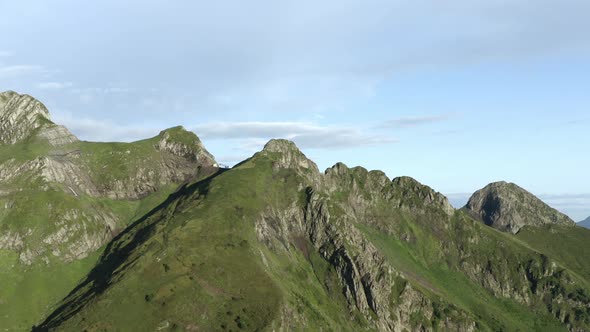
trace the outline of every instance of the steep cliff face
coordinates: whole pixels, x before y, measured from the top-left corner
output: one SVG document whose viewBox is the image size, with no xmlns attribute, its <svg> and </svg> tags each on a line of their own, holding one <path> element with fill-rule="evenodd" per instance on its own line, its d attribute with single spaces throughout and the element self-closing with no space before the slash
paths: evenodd
<svg viewBox="0 0 590 332">
<path fill-rule="evenodd" d="M 0 93 L 0 144 L 14 144 L 34 138 L 42 138 L 48 141 L 50 145 L 56 146 L 75 142 L 78 139 L 68 131 L 65 127 L 59 126 L 51 122 L 48 111 L 42 103 L 28 95 L 21 95 L 11 91 Z"/>
<path fill-rule="evenodd" d="M 590 326 L 590 300 L 586 282 L 550 258 L 475 220 L 462 211 L 454 211 L 444 196 L 408 177 L 390 180 L 381 172 L 336 165 L 320 175 L 314 164 L 290 142 L 274 140 L 252 158 L 231 170 L 184 187 L 158 209 L 123 232 L 109 246 L 93 272 L 38 328 L 43 329 L 75 330 L 80 328 L 101 329 L 133 327 L 146 330 L 169 326 L 186 330 L 332 330 L 345 331 L 368 330 L 390 331 L 559 330 L 584 331 Z"/>
<path fill-rule="evenodd" d="M 548 224 L 566 225 L 571 226 L 575 225 L 574 221 L 565 215 L 547 205 L 539 199 L 530 193 L 514 184 L 503 182 L 496 182 L 489 185 L 473 194 L 466 205 L 465 209 L 480 219 L 487 225 L 506 232 L 516 233 L 523 227 L 528 225 L 533 226 L 538 226 Z"/>
</svg>

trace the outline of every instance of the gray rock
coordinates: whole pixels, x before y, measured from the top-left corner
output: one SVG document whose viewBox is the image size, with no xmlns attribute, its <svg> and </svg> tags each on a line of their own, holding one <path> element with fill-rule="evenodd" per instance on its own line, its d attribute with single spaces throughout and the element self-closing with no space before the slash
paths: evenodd
<svg viewBox="0 0 590 332">
<path fill-rule="evenodd" d="M 100 199 L 107 198 L 118 200 L 138 200 L 170 184 L 187 182 L 205 174 L 211 174 L 217 170 L 215 159 L 205 148 L 197 136 L 179 127 L 162 131 L 154 140 L 153 147 L 142 145 L 133 149 L 133 143 L 129 143 L 130 149 L 124 152 L 114 149 L 109 154 L 97 157 L 95 153 L 104 153 L 102 147 L 95 148 L 95 143 L 80 142 L 64 127 L 51 122 L 48 110 L 42 103 L 30 96 L 9 91 L 0 93 L 0 148 L 14 148 L 8 145 L 23 144 L 32 152 L 0 161 L 0 225 L 5 231 L 0 237 L 0 249 L 9 249 L 19 253 L 21 264 L 32 264 L 38 259 L 47 263 L 54 258 L 67 261 L 83 258 L 109 241 L 120 228 L 124 227 L 126 220 L 122 220 Z M 27 197 L 17 194 L 23 190 L 30 191 L 32 195 L 51 192 L 62 192 L 54 197 L 72 196 L 78 201 L 70 202 L 71 210 L 62 209 L 60 198 L 36 201 L 34 209 L 30 211 L 22 207 L 31 203 Z M 19 218 L 43 222 L 35 230 L 39 234 L 33 234 L 19 225 L 23 224 Z M 17 216 L 3 211 L 17 207 Z"/>
<path fill-rule="evenodd" d="M 77 138 L 73 135 L 64 127 L 58 126 L 51 122 L 48 110 L 41 102 L 28 95 L 21 95 L 11 91 L 0 93 L 0 144 L 13 144 L 22 142 L 35 136 L 46 139 L 52 145 L 61 145 L 71 143 L 77 141 Z"/>
<path fill-rule="evenodd" d="M 529 192 L 512 183 L 502 182 L 495 182 L 476 192 L 472 196 L 465 207 L 466 210 L 489 226 L 499 230 L 515 234 L 523 227 L 528 225 L 533 226 L 539 226 L 547 224 L 554 224 L 572 226 L 576 224 L 567 216 L 552 208 Z"/>
</svg>

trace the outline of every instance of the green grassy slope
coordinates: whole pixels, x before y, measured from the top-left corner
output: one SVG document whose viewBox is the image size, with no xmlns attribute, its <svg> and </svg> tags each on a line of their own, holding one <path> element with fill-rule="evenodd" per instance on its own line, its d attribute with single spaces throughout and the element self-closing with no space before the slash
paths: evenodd
<svg viewBox="0 0 590 332">
<path fill-rule="evenodd" d="M 40 265 L 29 267 L 23 266 L 18 260 L 18 255 L 12 251 L 0 250 L 0 331 L 28 331 L 31 325 L 53 310 L 53 306 L 81 280 L 95 264 L 99 256 L 97 252 L 84 259 L 67 264 L 57 261 L 49 265 Z"/>
<path fill-rule="evenodd" d="M 575 273 L 583 279 L 590 282 L 590 266 L 588 258 L 590 255 L 590 230 L 582 227 L 567 227 L 556 225 L 548 225 L 541 227 L 525 227 L 515 236 L 535 250 L 543 253 L 557 261 L 565 267 Z"/>
<path fill-rule="evenodd" d="M 17 252 L 7 250 L 0 250 L 0 326 L 9 331 L 22 331 L 27 330 L 42 317 L 50 313 L 54 305 L 66 295 L 93 267 L 103 249 L 99 249 L 84 259 L 66 263 L 56 258 L 49 261 L 36 263 L 31 266 L 25 266 L 19 261 Z M 177 186 L 170 185 L 151 195 L 139 201 L 118 201 L 107 199 L 100 199 L 96 200 L 86 197 L 81 197 L 83 201 L 87 200 L 104 207 L 119 216 L 123 222 L 120 227 L 123 228 L 132 221 L 143 215 L 163 201 Z M 0 216 L 0 226 L 4 229 L 8 228 L 10 222 L 18 222 L 20 227 L 29 227 L 39 230 L 55 227 L 53 223 L 49 223 L 43 209 L 23 209 L 13 211 L 7 216 Z M 27 204 L 31 206 L 43 206 L 50 202 L 60 202 L 60 204 L 81 204 L 69 202 L 74 198 L 61 192 L 45 193 L 51 197 L 39 197 L 39 193 L 25 193 L 27 200 Z"/>
<path fill-rule="evenodd" d="M 213 178 L 187 187 L 115 240 L 107 249 L 100 262 L 74 295 L 77 299 L 68 298 L 60 309 L 55 312 L 49 325 L 58 324 L 65 330 L 75 330 L 81 325 L 90 330 L 146 330 L 167 326 L 190 330 L 255 330 L 266 329 L 273 325 L 281 310 L 292 310 L 295 316 L 306 317 L 307 322 L 340 330 L 342 319 L 348 319 L 347 312 L 339 301 L 343 301 L 337 289 L 331 294 L 327 293 L 306 258 L 298 254 L 293 259 L 297 263 L 293 264 L 264 247 L 257 241 L 253 225 L 254 219 L 270 198 L 278 208 L 297 198 L 295 178 L 287 176 L 284 183 L 273 178 L 269 160 L 257 160 Z M 317 257 L 312 257 L 326 278 L 330 278 L 330 268 Z M 87 310 L 80 305 L 88 305 L 93 309 Z M 289 309 L 282 305 L 290 302 Z"/>
<path fill-rule="evenodd" d="M 73 241 L 87 235 L 91 237 L 95 234 L 104 235 L 106 225 L 98 219 L 100 215 L 116 223 L 111 231 L 113 236 L 165 200 L 184 180 L 181 176 L 171 180 L 162 178 L 162 183 L 157 183 L 138 199 L 117 199 L 105 197 L 94 197 L 79 191 L 74 195 L 69 188 L 60 183 L 45 181 L 37 170 L 31 169 L 0 183 L 0 235 L 20 234 L 23 242 L 21 248 L 0 250 L 0 272 L 0 330 L 19 331 L 27 329 L 52 310 L 51 306 L 61 299 L 91 270 L 102 249 L 92 252 L 85 259 L 64 262 L 63 254 L 69 251 Z M 14 168 L 41 158 L 67 158 L 88 173 L 93 182 L 102 190 L 113 189 L 112 183 L 127 181 L 138 175 L 138 168 L 148 169 L 144 173 L 153 172 L 154 179 L 159 177 L 159 164 L 170 162 L 171 158 L 154 147 L 161 139 L 160 135 L 153 138 L 132 143 L 105 143 L 77 142 L 58 147 L 49 146 L 46 142 L 34 136 L 22 142 L 12 145 L 0 145 L 0 168 Z M 64 227 L 80 227 L 70 241 L 59 244 L 51 244 L 44 242 L 50 234 L 54 234 Z M 173 138 L 184 144 L 196 144 L 198 137 L 177 127 L 167 131 Z M 18 256 L 27 249 L 40 250 L 42 254 L 33 259 L 30 265 L 24 265 Z M 197 170 L 198 164 L 194 161 L 193 178 L 209 174 L 213 169 Z M 180 166 L 187 167 L 189 174 L 191 161 Z M 56 249 L 62 253 L 53 254 Z"/>
<path fill-rule="evenodd" d="M 108 245 L 98 263 L 87 277 L 37 329 L 104 331 L 184 330 L 191 331 L 271 331 L 286 326 L 292 330 L 359 330 L 376 328 L 369 320 L 376 319 L 375 312 L 365 315 L 354 309 L 343 294 L 344 289 L 333 262 L 321 257 L 307 238 L 292 238 L 281 248 L 272 248 L 259 241 L 256 224 L 261 216 L 273 212 L 305 207 L 305 171 L 275 168 L 273 162 L 287 158 L 268 152 L 245 162 L 238 167 L 184 187 L 155 209 L 129 227 Z M 429 191 L 408 180 L 401 180 L 377 194 L 341 190 L 320 194 L 329 202 L 332 221 L 352 220 L 365 237 L 401 275 L 400 285 L 407 281 L 434 303 L 433 320 L 442 321 L 463 311 L 476 318 L 478 330 L 505 331 L 557 331 L 568 329 L 556 319 L 550 307 L 555 296 L 567 296 L 586 289 L 576 277 L 570 278 L 565 271 L 553 271 L 545 257 L 510 235 L 486 227 L 458 211 L 450 218 L 434 205 Z M 354 212 L 345 212 L 352 199 L 357 201 L 361 197 L 389 197 L 388 200 L 376 199 L 369 208 L 360 208 L 364 204 L 356 203 Z M 375 173 L 365 175 L 357 169 L 357 188 L 369 187 Z M 414 314 L 410 324 L 438 328 L 420 314 Z M 577 313 L 582 317 L 575 323 L 583 327 L 585 312 Z M 358 255 L 356 247 L 350 246 L 352 258 Z M 588 303 L 588 295 L 581 294 L 578 299 Z M 392 204 L 399 199 L 403 205 Z"/>
<path fill-rule="evenodd" d="M 411 283 L 420 288 L 435 299 L 441 297 L 452 303 L 463 310 L 470 312 L 478 319 L 480 330 L 498 331 L 502 330 L 513 331 L 567 331 L 567 328 L 563 326 L 546 312 L 542 307 L 528 308 L 510 299 L 497 298 L 486 289 L 470 280 L 450 264 L 432 257 L 424 257 L 420 249 L 396 239 L 366 225 L 359 224 L 356 226 L 363 231 L 388 259 L 393 265 L 409 277 Z M 494 237 L 498 235 L 491 231 L 479 229 L 489 236 Z M 433 240 L 421 238 L 418 242 Z"/>
</svg>

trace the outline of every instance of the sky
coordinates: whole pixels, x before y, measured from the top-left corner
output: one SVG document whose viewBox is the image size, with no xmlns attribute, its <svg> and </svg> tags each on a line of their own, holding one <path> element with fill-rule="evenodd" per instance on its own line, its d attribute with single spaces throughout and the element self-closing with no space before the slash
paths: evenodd
<svg viewBox="0 0 590 332">
<path fill-rule="evenodd" d="M 153 1 L 0 0 L 0 90 L 11 90 L 32 95 L 47 105 L 55 122 L 63 124 L 81 139 L 97 141 L 131 141 L 156 135 L 160 130 L 180 124 L 196 133 L 221 163 L 232 165 L 259 151 L 270 138 L 291 138 L 322 170 L 340 161 L 349 165 L 382 170 L 391 177 L 409 175 L 445 194 L 458 206 L 463 205 L 472 192 L 496 180 L 515 182 L 578 221 L 590 215 L 590 153 L 590 39 L 589 0 L 533 1 L 514 0 L 314 1 Z"/>
</svg>

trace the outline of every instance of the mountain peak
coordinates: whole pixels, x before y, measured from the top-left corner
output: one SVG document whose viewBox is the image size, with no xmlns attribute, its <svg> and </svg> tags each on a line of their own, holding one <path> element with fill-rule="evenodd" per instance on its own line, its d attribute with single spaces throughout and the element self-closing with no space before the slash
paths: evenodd
<svg viewBox="0 0 590 332">
<path fill-rule="evenodd" d="M 0 144 L 15 144 L 26 140 L 34 136 L 48 140 L 51 145 L 60 145 L 73 142 L 78 140 L 66 128 L 55 124 L 50 119 L 50 115 L 45 105 L 33 97 L 25 94 L 21 95 L 13 91 L 0 92 Z"/>
<path fill-rule="evenodd" d="M 298 148 L 294 142 L 284 139 L 272 139 L 266 143 L 261 153 L 270 154 L 276 154 L 281 156 L 276 159 L 276 165 L 281 168 L 302 168 L 311 170 L 315 173 L 319 174 L 319 170 L 316 164 L 305 156 L 305 154 Z"/>
<path fill-rule="evenodd" d="M 580 221 L 577 225 L 587 228 L 589 228 L 590 230 L 590 216 L 584 220 Z"/>
<path fill-rule="evenodd" d="M 158 144 L 158 148 L 163 151 L 167 151 L 175 155 L 183 157 L 191 160 L 198 161 L 203 164 L 209 166 L 218 164 L 211 153 L 209 153 L 197 135 L 191 131 L 187 130 L 182 126 L 171 127 L 160 132 L 158 136 L 160 140 Z"/>
<path fill-rule="evenodd" d="M 528 225 L 539 226 L 546 224 L 574 225 L 575 223 L 567 216 L 552 208 L 529 192 L 515 184 L 502 181 L 491 183 L 473 194 L 464 208 L 480 219 L 487 225 L 502 231 L 509 232 L 516 234 L 521 228 Z"/>
<path fill-rule="evenodd" d="M 294 151 L 301 152 L 294 142 L 291 141 L 286 139 L 270 139 L 265 145 L 263 149 L 263 151 L 275 152 L 283 152 Z"/>
</svg>

